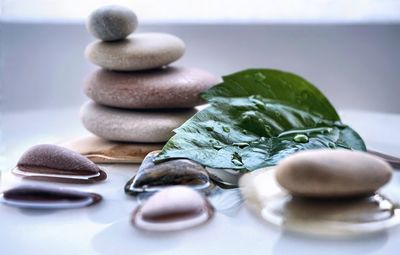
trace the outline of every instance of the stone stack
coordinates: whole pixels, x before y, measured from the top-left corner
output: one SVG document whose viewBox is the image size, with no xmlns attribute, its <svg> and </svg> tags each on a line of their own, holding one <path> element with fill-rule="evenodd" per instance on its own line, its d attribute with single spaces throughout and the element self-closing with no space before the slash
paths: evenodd
<svg viewBox="0 0 400 255">
<path fill-rule="evenodd" d="M 137 16 L 128 8 L 117 6 L 105 6 L 94 11 L 90 16 L 87 23 L 88 31 L 100 40 L 89 44 L 85 51 L 86 58 L 92 63 L 101 67 L 90 75 L 85 83 L 84 91 L 93 101 L 85 104 L 82 109 L 81 116 L 84 126 L 92 133 L 99 137 L 113 141 L 140 143 L 162 143 L 166 141 L 173 135 L 172 130 L 178 127 L 195 113 L 194 107 L 203 103 L 198 95 L 220 81 L 217 77 L 203 70 L 195 68 L 170 66 L 170 64 L 182 57 L 185 49 L 185 44 L 181 39 L 173 35 L 162 33 L 137 33 L 130 35 L 137 27 Z"/>
</svg>

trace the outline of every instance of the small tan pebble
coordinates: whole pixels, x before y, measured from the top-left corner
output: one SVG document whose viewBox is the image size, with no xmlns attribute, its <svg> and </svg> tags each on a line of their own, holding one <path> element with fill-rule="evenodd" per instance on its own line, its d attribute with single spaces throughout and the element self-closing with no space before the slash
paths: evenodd
<svg viewBox="0 0 400 255">
<path fill-rule="evenodd" d="M 170 34 L 158 33 L 137 33 L 139 34 L 134 34 L 123 40 L 112 42 L 106 42 L 98 41 L 90 44 L 86 47 L 85 54 L 88 60 L 92 63 L 106 69 L 117 71 L 134 71 L 158 68 L 169 64 L 177 60 L 184 55 L 185 43 L 179 38 Z"/>
<path fill-rule="evenodd" d="M 297 153 L 284 159 L 276 168 L 276 178 L 278 183 L 292 194 L 297 196 L 321 198 L 338 197 L 354 197 L 371 195 L 390 180 L 392 173 L 392 169 L 390 165 L 381 159 L 363 152 L 346 150 L 311 150 Z"/>
<path fill-rule="evenodd" d="M 182 110 L 173 109 L 166 111 L 159 110 L 157 111 L 138 111 L 107 107 L 92 102 L 88 102 L 81 108 L 81 119 L 84 126 L 92 133 L 107 140 L 127 142 L 150 143 L 158 143 L 165 142 L 173 135 L 172 131 L 182 125 L 189 118 L 196 113 L 196 109 L 180 109 Z"/>
<path fill-rule="evenodd" d="M 75 140 L 65 142 L 59 145 L 61 146 L 77 152 L 84 156 L 95 163 L 141 163 L 148 153 L 155 150 L 161 150 L 165 143 L 138 143 L 116 142 L 109 141 L 93 135 L 89 136 L 75 139 Z"/>
<path fill-rule="evenodd" d="M 111 41 L 120 40 L 124 39 L 135 30 L 138 24 L 138 20 L 136 15 L 133 11 L 126 7 L 115 5 L 107 5 L 99 8 L 93 11 L 90 15 L 87 21 L 86 26 L 89 32 L 95 37 L 101 40 L 106 41 Z"/>
<path fill-rule="evenodd" d="M 200 98 L 200 94 L 219 82 L 219 78 L 206 71 L 197 68 L 177 67 L 169 67 L 138 72 L 117 72 L 100 69 L 92 73 L 85 82 L 85 94 L 97 103 L 114 107 L 133 109 L 151 109 L 156 108 L 160 109 L 171 108 L 189 108 L 206 103 Z"/>
<path fill-rule="evenodd" d="M 206 198 L 196 191 L 190 188 L 182 186 L 173 186 L 175 187 L 166 188 L 152 196 L 134 211 L 132 222 L 135 226 L 141 229 L 153 231 L 173 231 L 193 227 L 204 223 L 212 217 L 213 209 L 206 199 Z"/>
</svg>

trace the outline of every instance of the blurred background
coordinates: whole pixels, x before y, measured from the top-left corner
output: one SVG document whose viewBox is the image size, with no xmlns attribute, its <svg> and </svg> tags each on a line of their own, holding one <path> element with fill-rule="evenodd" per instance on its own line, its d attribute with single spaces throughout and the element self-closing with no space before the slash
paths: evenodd
<svg viewBox="0 0 400 255">
<path fill-rule="evenodd" d="M 83 52 L 87 44 L 94 40 L 85 29 L 84 20 L 92 10 L 105 4 L 121 4 L 134 10 L 139 18 L 139 32 L 150 31 L 168 32 L 181 37 L 187 44 L 186 54 L 176 64 L 201 67 L 220 76 L 244 69 L 257 67 L 282 69 L 299 74 L 319 87 L 339 110 L 352 109 L 377 112 L 400 113 L 400 20 L 400 1 L 396 0 L 237 0 L 233 1 L 223 0 L 206 1 L 192 0 L 166 0 L 162 1 L 148 0 L 115 1 L 73 0 L 64 1 L 50 0 L 0 0 L 0 170 L 7 167 L 7 158 L 15 156 L 20 150 L 17 144 L 30 144 L 60 140 L 61 132 L 63 138 L 84 132 L 79 121 L 79 107 L 87 99 L 82 92 L 82 82 L 91 71 L 97 68 L 84 59 Z"/>
</svg>

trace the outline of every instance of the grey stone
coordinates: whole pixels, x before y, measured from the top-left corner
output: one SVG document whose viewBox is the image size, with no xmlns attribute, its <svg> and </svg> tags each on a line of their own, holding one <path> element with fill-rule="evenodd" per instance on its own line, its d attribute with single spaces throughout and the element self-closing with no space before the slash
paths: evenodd
<svg viewBox="0 0 400 255">
<path fill-rule="evenodd" d="M 141 142 L 148 143 L 165 142 L 173 135 L 172 131 L 181 125 L 197 111 L 194 109 L 175 110 L 165 111 L 139 111 L 122 109 L 107 107 L 91 102 L 89 102 L 82 107 L 81 114 L 82 123 L 89 131 L 98 136 L 107 140 L 129 142 Z"/>
<path fill-rule="evenodd" d="M 106 41 L 112 41 L 125 39 L 128 35 L 135 31 L 138 24 L 138 20 L 136 15 L 133 11 L 128 8 L 122 6 L 114 5 L 110 5 L 108 6 L 104 6 L 97 9 L 91 13 L 86 23 L 87 30 L 95 37 L 101 40 Z"/>
</svg>

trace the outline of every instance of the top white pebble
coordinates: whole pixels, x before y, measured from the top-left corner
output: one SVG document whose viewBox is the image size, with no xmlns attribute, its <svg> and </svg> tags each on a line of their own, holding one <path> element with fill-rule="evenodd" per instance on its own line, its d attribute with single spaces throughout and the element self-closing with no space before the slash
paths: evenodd
<svg viewBox="0 0 400 255">
<path fill-rule="evenodd" d="M 95 37 L 101 40 L 106 41 L 112 41 L 121 40 L 125 39 L 128 35 L 135 31 L 138 25 L 138 20 L 136 15 L 133 11 L 126 7 L 115 5 L 107 5 L 99 8 L 93 11 L 88 18 L 86 25 L 88 31 Z"/>
</svg>

